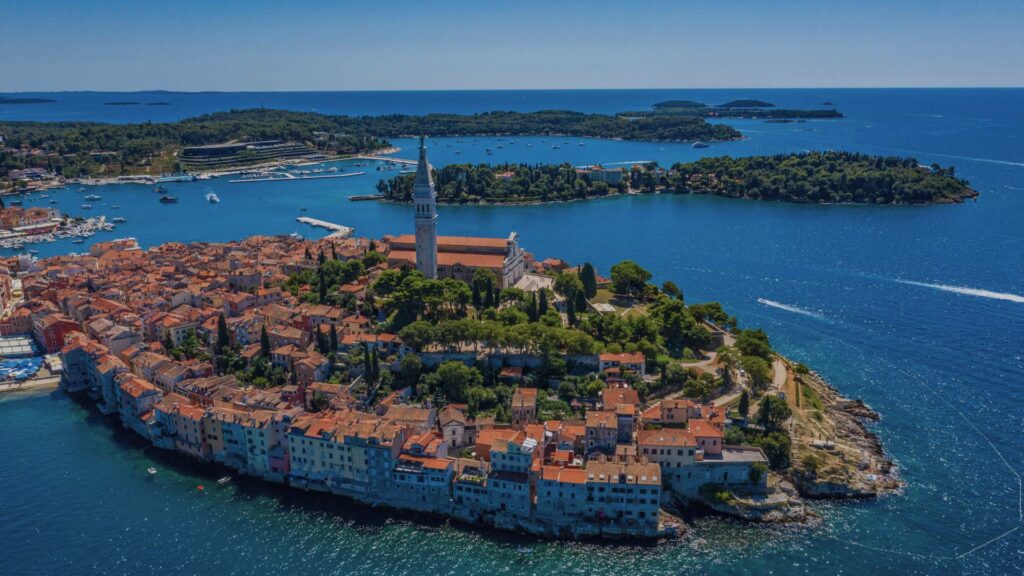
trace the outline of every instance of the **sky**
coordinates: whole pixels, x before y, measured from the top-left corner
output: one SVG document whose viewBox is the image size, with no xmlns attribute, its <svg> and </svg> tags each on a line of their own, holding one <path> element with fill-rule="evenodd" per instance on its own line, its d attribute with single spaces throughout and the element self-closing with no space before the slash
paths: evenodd
<svg viewBox="0 0 1024 576">
<path fill-rule="evenodd" d="M 408 1 L 130 0 L 0 0 L 0 92 L 81 90 L 122 91 L 157 89 L 188 91 L 395 90 L 488 89 L 1007 86 L 1024 86 L 1024 0 L 887 0 L 827 1 L 747 0 L 491 1 L 435 0 Z"/>
</svg>

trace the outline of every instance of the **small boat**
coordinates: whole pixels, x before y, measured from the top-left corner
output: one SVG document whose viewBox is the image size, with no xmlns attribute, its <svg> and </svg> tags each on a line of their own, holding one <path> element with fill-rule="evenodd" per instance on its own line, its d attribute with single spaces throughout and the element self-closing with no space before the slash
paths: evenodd
<svg viewBox="0 0 1024 576">
<path fill-rule="evenodd" d="M 77 189 L 77 192 L 84 192 L 87 190 L 83 187 L 81 187 Z"/>
<path fill-rule="evenodd" d="M 148 469 L 147 467 L 147 472 L 149 475 L 153 475 L 157 474 L 157 469 L 154 467 L 149 467 Z"/>
<path fill-rule="evenodd" d="M 553 145 L 551 148 L 556 150 L 561 148 L 560 147 L 559 145 L 558 145 Z"/>
<path fill-rule="evenodd" d="M 166 195 L 161 197 L 159 201 L 162 203 L 167 204 L 176 203 L 179 201 L 176 197 L 168 195 Z"/>
<path fill-rule="evenodd" d="M 119 205 L 112 205 L 111 208 L 114 209 L 118 209 L 120 208 Z"/>
<path fill-rule="evenodd" d="M 217 480 L 217 484 L 220 485 L 224 485 L 230 482 L 231 481 L 231 477 L 229 476 L 225 476 Z"/>
<path fill-rule="evenodd" d="M 123 223 L 127 222 L 126 218 L 122 217 L 116 217 L 111 220 L 114 223 Z"/>
<path fill-rule="evenodd" d="M 165 187 L 161 186 L 157 186 L 157 187 L 153 189 L 153 191 L 161 194 L 165 194 L 169 192 L 168 191 Z"/>
<path fill-rule="evenodd" d="M 206 195 L 206 200 L 211 203 L 219 203 L 220 199 L 219 198 L 214 192 L 211 192 Z"/>
<path fill-rule="evenodd" d="M 49 201 L 49 204 L 56 204 L 59 202 L 55 199 L 53 199 Z"/>
<path fill-rule="evenodd" d="M 83 209 L 92 209 L 92 205 L 90 204 L 82 204 L 81 207 Z"/>
<path fill-rule="evenodd" d="M 307 208 L 305 207 L 300 207 L 300 211 L 305 212 L 307 211 Z"/>
<path fill-rule="evenodd" d="M 40 194 L 39 198 L 47 198 L 50 196 L 47 194 Z"/>
<path fill-rule="evenodd" d="M 84 239 L 80 238 L 77 238 L 71 241 L 74 244 L 80 244 L 84 243 Z"/>
<path fill-rule="evenodd" d="M 91 201 L 95 201 L 103 199 L 102 198 L 102 197 L 98 195 L 87 195 L 86 197 L 85 195 L 85 200 Z"/>
<path fill-rule="evenodd" d="M 38 254 L 38 250 L 30 249 L 29 248 L 28 253 L 33 254 Z"/>
<path fill-rule="evenodd" d="M 15 206 L 19 206 L 23 204 L 22 200 L 11 200 L 9 203 L 10 205 Z"/>
<path fill-rule="evenodd" d="M 708 144 L 702 141 L 697 141 L 692 144 L 693 149 L 694 148 L 708 148 L 709 146 Z"/>
</svg>

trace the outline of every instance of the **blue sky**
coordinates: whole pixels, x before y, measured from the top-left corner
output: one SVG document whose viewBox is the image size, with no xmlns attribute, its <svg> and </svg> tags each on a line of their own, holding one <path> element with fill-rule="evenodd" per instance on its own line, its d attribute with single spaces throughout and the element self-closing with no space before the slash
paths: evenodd
<svg viewBox="0 0 1024 576">
<path fill-rule="evenodd" d="M 1017 1 L 763 1 L 747 0 L 575 2 L 400 1 L 320 2 L 246 0 L 114 1 L 0 0 L 0 91 L 101 90 L 372 90 L 430 89 L 953 86 L 1024 86 L 1024 3 Z"/>
</svg>

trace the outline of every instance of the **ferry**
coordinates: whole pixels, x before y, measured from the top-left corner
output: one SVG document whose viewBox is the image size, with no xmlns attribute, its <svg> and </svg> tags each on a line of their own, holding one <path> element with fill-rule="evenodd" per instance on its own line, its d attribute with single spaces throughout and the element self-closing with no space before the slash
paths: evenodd
<svg viewBox="0 0 1024 576">
<path fill-rule="evenodd" d="M 102 198 L 101 196 L 97 195 L 87 195 L 86 197 L 85 195 L 85 200 L 92 201 L 101 200 Z"/>
<path fill-rule="evenodd" d="M 82 204 L 81 207 L 83 209 L 92 209 L 92 205 L 90 204 Z"/>
<path fill-rule="evenodd" d="M 122 217 L 116 217 L 111 220 L 114 223 L 125 223 L 127 222 L 126 218 Z"/>
<path fill-rule="evenodd" d="M 214 192 L 211 192 L 206 195 L 206 200 L 211 203 L 219 203 L 220 199 L 219 198 Z"/>
<path fill-rule="evenodd" d="M 697 141 L 692 144 L 693 149 L 694 148 L 708 148 L 709 146 L 708 144 L 702 141 Z"/>
<path fill-rule="evenodd" d="M 176 203 L 179 201 L 176 197 L 168 195 L 166 195 L 161 197 L 159 201 L 162 203 L 168 204 L 172 203 Z"/>
</svg>

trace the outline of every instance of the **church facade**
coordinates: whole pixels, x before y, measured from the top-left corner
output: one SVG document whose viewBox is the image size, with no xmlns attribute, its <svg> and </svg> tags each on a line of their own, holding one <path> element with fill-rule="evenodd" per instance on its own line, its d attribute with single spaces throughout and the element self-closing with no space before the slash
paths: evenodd
<svg viewBox="0 0 1024 576">
<path fill-rule="evenodd" d="M 501 288 L 511 287 L 522 278 L 526 271 L 526 257 L 519 245 L 519 235 L 514 231 L 506 238 L 492 238 L 437 236 L 436 192 L 424 142 L 421 137 L 418 163 L 415 176 L 413 193 L 415 234 L 384 238 L 389 246 L 388 261 L 389 267 L 413 266 L 428 278 L 452 278 L 468 282 L 479 267 L 494 271 Z"/>
</svg>

